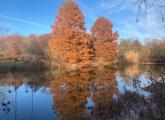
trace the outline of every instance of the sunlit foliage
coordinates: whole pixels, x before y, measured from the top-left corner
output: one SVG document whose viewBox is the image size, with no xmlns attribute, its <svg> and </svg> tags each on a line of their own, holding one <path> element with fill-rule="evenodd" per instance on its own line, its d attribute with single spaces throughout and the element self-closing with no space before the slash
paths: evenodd
<svg viewBox="0 0 165 120">
<path fill-rule="evenodd" d="M 148 41 L 144 44 L 142 44 L 137 40 L 125 40 L 123 39 L 120 43 L 118 49 L 119 47 L 118 58 L 118 62 L 119 60 L 121 64 L 130 63 L 163 63 L 165 61 L 165 57 L 164 52 L 165 51 L 164 46 L 165 44 L 164 39 L 158 40 L 153 39 L 147 40 Z"/>
<path fill-rule="evenodd" d="M 137 52 L 133 51 L 128 51 L 124 54 L 125 60 L 129 63 L 139 63 L 139 54 Z"/>
<path fill-rule="evenodd" d="M 103 59 L 103 61 L 107 62 L 111 62 L 116 58 L 117 54 L 117 45 L 116 41 L 118 37 L 118 33 L 116 32 L 113 33 L 112 28 L 112 22 L 106 18 L 102 17 L 98 18 L 92 27 L 91 31 L 92 33 L 92 38 L 94 41 L 94 45 L 96 57 L 99 59 Z"/>
<path fill-rule="evenodd" d="M 89 36 L 86 32 L 85 26 L 84 17 L 81 11 L 76 3 L 72 1 L 67 1 L 65 2 L 64 2 L 59 10 L 56 20 L 52 28 L 53 29 L 51 41 L 49 43 L 49 47 L 52 55 L 54 59 L 59 60 L 62 62 L 66 63 L 75 64 L 80 64 L 85 65 L 83 64 L 88 64 L 90 60 L 93 55 L 93 51 L 92 44 L 91 40 Z"/>
</svg>

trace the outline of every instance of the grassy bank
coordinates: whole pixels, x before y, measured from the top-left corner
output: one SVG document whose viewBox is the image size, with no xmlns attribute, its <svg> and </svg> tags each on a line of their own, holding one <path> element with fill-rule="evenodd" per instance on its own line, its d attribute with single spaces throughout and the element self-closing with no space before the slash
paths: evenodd
<svg viewBox="0 0 165 120">
<path fill-rule="evenodd" d="M 0 72 L 4 72 L 17 71 L 30 71 L 37 70 L 48 69 L 48 63 L 43 61 L 36 61 L 38 60 L 34 61 L 22 61 L 12 60 L 8 60 L 6 61 L 0 61 Z"/>
</svg>

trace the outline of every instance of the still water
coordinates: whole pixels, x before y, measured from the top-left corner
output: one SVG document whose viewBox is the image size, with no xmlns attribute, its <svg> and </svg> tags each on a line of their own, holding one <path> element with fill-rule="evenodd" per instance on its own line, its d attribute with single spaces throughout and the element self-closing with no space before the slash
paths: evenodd
<svg viewBox="0 0 165 120">
<path fill-rule="evenodd" d="M 133 66 L 123 66 L 118 69 L 107 68 L 109 67 L 95 69 L 76 71 L 68 72 L 63 74 L 59 71 L 49 72 L 51 71 L 37 72 L 20 72 L 0 73 L 0 120 L 77 120 L 85 118 L 90 118 L 95 111 L 95 107 L 101 104 L 108 103 L 109 101 L 118 100 L 119 96 L 124 94 L 129 91 L 130 92 L 134 92 L 142 96 L 146 99 L 149 99 L 152 95 L 151 91 L 146 90 L 146 88 L 158 82 L 164 85 L 165 79 L 165 67 L 152 65 L 140 66 L 135 65 Z"/>
</svg>

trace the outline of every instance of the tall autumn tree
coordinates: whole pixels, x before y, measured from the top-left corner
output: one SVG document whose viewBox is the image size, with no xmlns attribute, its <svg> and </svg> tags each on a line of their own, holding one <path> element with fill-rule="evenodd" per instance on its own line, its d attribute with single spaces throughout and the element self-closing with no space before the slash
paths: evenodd
<svg viewBox="0 0 165 120">
<path fill-rule="evenodd" d="M 94 24 L 91 29 L 92 37 L 92 38 L 94 42 L 94 47 L 97 60 L 98 59 L 103 61 L 104 62 L 111 62 L 116 59 L 117 53 L 117 41 L 116 43 L 118 36 L 118 32 L 114 32 L 113 34 L 112 27 L 112 22 L 106 18 L 105 17 L 101 17 L 99 18 L 98 18 Z"/>
<path fill-rule="evenodd" d="M 52 27 L 53 31 L 52 33 L 52 37 L 49 43 L 49 47 L 53 58 L 62 62 L 72 64 L 82 64 L 80 65 L 88 64 L 93 55 L 92 43 L 90 37 L 86 32 L 84 17 L 79 7 L 76 3 L 71 0 L 68 0 L 63 3 L 58 12 L 58 15 L 56 16 L 56 20 Z"/>
</svg>

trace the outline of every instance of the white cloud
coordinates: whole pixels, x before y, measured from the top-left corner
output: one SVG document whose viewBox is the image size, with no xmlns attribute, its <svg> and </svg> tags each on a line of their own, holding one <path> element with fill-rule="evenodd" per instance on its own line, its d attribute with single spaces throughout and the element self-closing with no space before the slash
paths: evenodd
<svg viewBox="0 0 165 120">
<path fill-rule="evenodd" d="M 132 22 L 126 21 L 123 25 L 122 29 L 120 28 L 118 28 L 119 32 L 121 33 L 121 37 L 135 38 L 139 39 L 143 41 L 146 38 L 161 38 L 165 36 L 165 28 L 161 22 L 161 20 L 160 19 L 153 16 L 152 19 L 149 20 L 149 18 L 145 23 L 145 20 L 142 20 L 137 23 L 136 22 Z"/>
<path fill-rule="evenodd" d="M 137 6 L 134 5 L 134 1 L 126 0 L 102 0 L 97 8 L 94 9 L 99 9 L 99 13 L 104 15 L 109 18 L 112 18 L 114 24 L 114 28 L 119 31 L 119 32 L 121 35 L 121 37 L 130 38 L 135 38 L 143 40 L 146 38 L 160 38 L 165 36 L 165 23 L 162 22 L 162 15 L 164 15 L 165 17 L 165 12 L 162 12 L 161 16 L 160 13 L 157 9 L 153 8 L 149 8 L 146 20 L 144 17 L 144 13 L 141 14 L 143 15 L 139 15 L 139 21 L 140 22 L 136 23 L 136 16 L 138 11 L 137 10 Z M 163 0 L 158 0 L 161 4 L 165 3 L 165 1 Z M 162 10 L 160 11 L 165 11 L 165 7 L 160 9 Z"/>
</svg>

